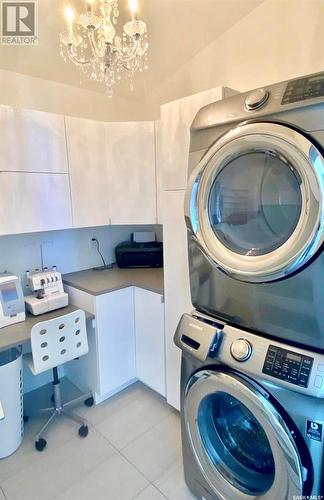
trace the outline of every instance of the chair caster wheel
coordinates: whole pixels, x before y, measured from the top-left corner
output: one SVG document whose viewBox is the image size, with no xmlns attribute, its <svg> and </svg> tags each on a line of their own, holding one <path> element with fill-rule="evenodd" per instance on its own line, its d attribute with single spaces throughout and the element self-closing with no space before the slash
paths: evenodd
<svg viewBox="0 0 324 500">
<path fill-rule="evenodd" d="M 85 406 L 90 407 L 92 407 L 94 404 L 94 398 L 92 397 L 89 398 L 84 401 Z"/>
<path fill-rule="evenodd" d="M 88 426 L 84 425 L 82 425 L 79 429 L 78 434 L 79 432 L 79 436 L 83 438 L 87 437 L 88 433 Z"/>
<path fill-rule="evenodd" d="M 29 416 L 28 415 L 24 415 L 23 418 L 24 423 L 27 423 L 29 420 Z"/>
<path fill-rule="evenodd" d="M 35 442 L 35 447 L 39 452 L 40 450 L 40 452 L 44 450 L 47 444 L 46 440 L 42 438 L 39 439 L 39 440 Z"/>
</svg>

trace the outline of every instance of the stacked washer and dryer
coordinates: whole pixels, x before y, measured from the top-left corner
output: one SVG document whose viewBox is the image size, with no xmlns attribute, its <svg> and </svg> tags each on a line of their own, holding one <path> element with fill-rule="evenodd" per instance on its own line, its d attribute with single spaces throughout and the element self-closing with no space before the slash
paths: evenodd
<svg viewBox="0 0 324 500">
<path fill-rule="evenodd" d="M 311 495 L 318 500 L 324 498 L 324 254 L 323 250 L 324 232 L 324 72 L 236 95 L 205 107 L 196 116 L 191 129 L 190 164 L 200 158 L 191 174 L 186 197 L 185 216 L 187 225 L 191 295 L 195 311 L 181 318 L 174 340 L 182 350 L 181 399 L 184 470 L 187 483 L 197 498 L 208 500 L 247 500 L 253 498 L 265 500 L 297 500 Z"/>
</svg>

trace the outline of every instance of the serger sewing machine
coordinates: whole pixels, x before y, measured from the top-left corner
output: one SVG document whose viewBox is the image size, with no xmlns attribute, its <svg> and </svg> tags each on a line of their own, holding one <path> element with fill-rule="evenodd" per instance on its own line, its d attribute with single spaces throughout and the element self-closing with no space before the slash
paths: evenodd
<svg viewBox="0 0 324 500">
<path fill-rule="evenodd" d="M 25 297 L 26 308 L 32 315 L 38 315 L 67 306 L 68 304 L 68 294 L 64 291 L 61 273 L 58 272 L 55 266 L 49 271 L 47 267 L 42 270 L 44 271 L 36 270 L 33 272 L 26 271 L 27 285 L 33 293 Z"/>
</svg>

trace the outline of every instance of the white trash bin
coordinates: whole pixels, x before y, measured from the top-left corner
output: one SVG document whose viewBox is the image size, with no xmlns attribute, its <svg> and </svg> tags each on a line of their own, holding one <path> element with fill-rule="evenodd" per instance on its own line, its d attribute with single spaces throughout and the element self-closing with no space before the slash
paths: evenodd
<svg viewBox="0 0 324 500">
<path fill-rule="evenodd" d="M 20 445 L 22 441 L 24 429 L 23 414 L 23 408 L 22 363 L 22 350 L 19 346 L 18 348 L 13 348 L 0 352 L 0 459 L 7 457 L 16 451 Z"/>
</svg>

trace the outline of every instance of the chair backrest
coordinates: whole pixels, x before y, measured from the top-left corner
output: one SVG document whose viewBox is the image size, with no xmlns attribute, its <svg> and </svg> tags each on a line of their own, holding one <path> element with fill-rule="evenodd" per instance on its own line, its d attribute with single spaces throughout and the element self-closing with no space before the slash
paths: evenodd
<svg viewBox="0 0 324 500">
<path fill-rule="evenodd" d="M 35 324 L 32 328 L 31 333 L 31 341 L 34 372 L 39 373 L 55 367 L 88 353 L 88 346 L 85 313 L 81 310 L 77 310 L 69 314 Z"/>
</svg>

